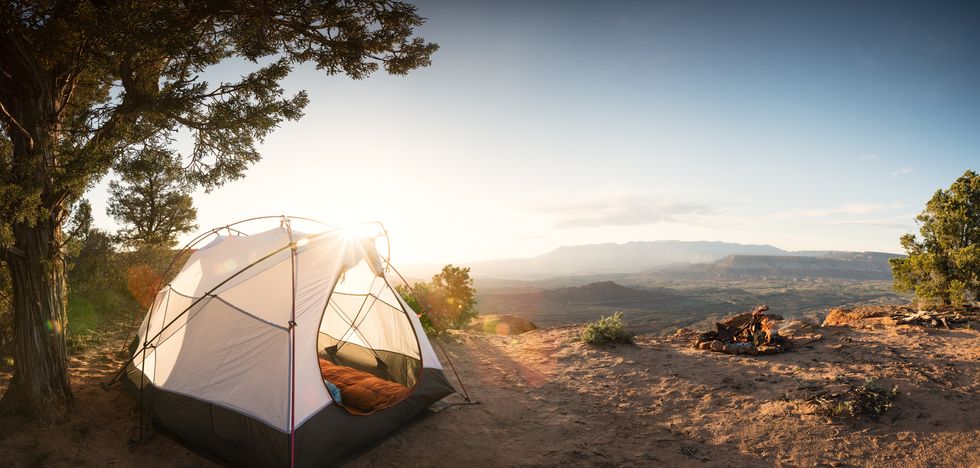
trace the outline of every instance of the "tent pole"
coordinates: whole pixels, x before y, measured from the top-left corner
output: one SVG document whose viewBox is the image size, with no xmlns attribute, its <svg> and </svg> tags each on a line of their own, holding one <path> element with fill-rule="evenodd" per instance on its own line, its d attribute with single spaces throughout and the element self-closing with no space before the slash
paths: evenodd
<svg viewBox="0 0 980 468">
<path fill-rule="evenodd" d="M 463 396 L 464 400 L 468 403 L 472 402 L 471 398 L 469 397 L 468 393 L 447 352 L 442 345 L 438 337 L 434 340 L 439 347 L 442 351 L 448 362 L 463 392 Z"/>
<path fill-rule="evenodd" d="M 289 237 L 290 245 L 291 275 L 291 308 L 289 324 L 290 348 L 289 356 L 290 360 L 290 399 L 289 403 L 290 409 L 290 466 L 295 468 L 295 355 L 296 347 L 295 342 L 296 324 L 295 320 L 296 316 L 296 266 L 297 246 L 293 239 L 291 228 L 291 223 L 289 217 L 283 216 L 281 223 L 285 226 Z"/>
</svg>

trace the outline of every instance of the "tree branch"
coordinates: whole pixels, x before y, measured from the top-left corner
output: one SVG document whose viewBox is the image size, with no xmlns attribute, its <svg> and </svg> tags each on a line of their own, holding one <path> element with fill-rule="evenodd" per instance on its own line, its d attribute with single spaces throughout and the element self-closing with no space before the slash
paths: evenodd
<svg viewBox="0 0 980 468">
<path fill-rule="evenodd" d="M 34 147 L 34 141 L 31 135 L 22 125 L 7 109 L 4 105 L 2 101 L 0 101 L 0 110 L 9 122 L 11 126 L 22 132 L 27 140 L 30 147 Z"/>
</svg>

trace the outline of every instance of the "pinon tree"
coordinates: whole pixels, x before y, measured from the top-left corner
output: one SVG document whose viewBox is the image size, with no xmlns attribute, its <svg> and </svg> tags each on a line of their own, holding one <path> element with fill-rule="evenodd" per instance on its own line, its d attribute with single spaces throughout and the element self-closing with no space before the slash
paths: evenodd
<svg viewBox="0 0 980 468">
<path fill-rule="evenodd" d="M 924 211 L 916 217 L 920 227 L 921 241 L 912 234 L 902 235 L 901 242 L 909 257 L 890 259 L 896 290 L 914 293 L 919 301 L 956 305 L 968 300 L 980 300 L 980 175 L 973 171 L 967 171 L 946 190 L 939 189 L 927 203 Z"/>
<path fill-rule="evenodd" d="M 134 145 L 149 141 L 169 141 L 181 128 L 193 135 L 193 151 L 182 155 L 184 177 L 209 189 L 243 176 L 245 169 L 260 158 L 255 145 L 284 120 L 298 119 L 308 99 L 305 93 L 288 96 L 279 84 L 294 65 L 311 62 L 325 74 L 344 74 L 359 80 L 380 69 L 396 75 L 427 65 L 437 46 L 415 36 L 415 29 L 424 23 L 414 6 L 399 2 L 359 0 L 291 0 L 109 1 L 9 0 L 0 4 L 0 120 L 4 130 L 0 145 L 0 251 L 9 270 L 14 313 L 15 373 L 0 403 L 0 412 L 25 414 L 44 424 L 67 419 L 73 400 L 68 377 L 64 334 L 66 306 L 62 224 L 68 207 Z M 231 58 L 252 65 L 252 72 L 212 84 L 201 78 L 208 68 Z"/>
<path fill-rule="evenodd" d="M 477 314 L 474 284 L 469 272 L 470 268 L 459 267 L 449 264 L 432 277 L 431 282 L 418 282 L 411 286 L 400 285 L 396 288 L 406 302 L 415 310 L 422 314 L 421 319 L 427 331 L 437 334 L 449 329 L 465 327 Z"/>
<path fill-rule="evenodd" d="M 193 184 L 183 176 L 184 168 L 178 155 L 155 143 L 142 145 L 130 155 L 123 158 L 114 168 L 122 180 L 110 182 L 110 197 L 107 213 L 123 225 L 117 234 L 120 241 L 128 245 L 138 247 L 160 247 L 169 248 L 176 244 L 178 235 L 195 229 L 196 212 L 191 194 Z"/>
</svg>

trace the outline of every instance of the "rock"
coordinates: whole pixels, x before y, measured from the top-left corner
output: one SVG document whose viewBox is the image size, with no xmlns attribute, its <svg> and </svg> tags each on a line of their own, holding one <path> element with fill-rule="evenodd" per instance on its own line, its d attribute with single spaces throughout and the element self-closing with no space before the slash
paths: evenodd
<svg viewBox="0 0 980 468">
<path fill-rule="evenodd" d="M 899 314 L 912 313 L 912 309 L 905 306 L 885 305 L 887 306 L 863 306 L 851 308 L 834 308 L 830 309 L 821 326 L 835 326 L 848 325 L 860 323 L 865 324 L 879 324 L 892 325 L 898 322 L 892 316 Z"/>
<path fill-rule="evenodd" d="M 740 353 L 747 353 L 756 348 L 750 343 L 739 343 L 735 345 L 738 347 Z"/>
<path fill-rule="evenodd" d="M 737 343 L 731 343 L 725 344 L 724 349 L 723 347 L 724 352 L 731 354 L 746 354 L 755 349 L 751 343 L 743 342 L 739 342 Z"/>
</svg>

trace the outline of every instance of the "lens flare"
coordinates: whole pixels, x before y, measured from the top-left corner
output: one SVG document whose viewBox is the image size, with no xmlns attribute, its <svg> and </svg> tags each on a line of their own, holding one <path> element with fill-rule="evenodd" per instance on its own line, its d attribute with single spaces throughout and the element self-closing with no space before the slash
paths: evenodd
<svg viewBox="0 0 980 468">
<path fill-rule="evenodd" d="M 58 335 L 62 334 L 63 328 L 60 322 L 51 320 L 45 320 L 45 327 L 48 332 Z"/>
<path fill-rule="evenodd" d="M 352 240 L 355 239 L 370 239 L 379 237 L 382 233 L 380 227 L 374 223 L 358 223 L 347 225 L 341 228 L 345 237 Z"/>
<path fill-rule="evenodd" d="M 144 309 L 150 306 L 155 298 L 160 280 L 160 276 L 148 265 L 136 265 L 128 269 L 128 287 L 129 291 L 132 295 Z"/>
</svg>

